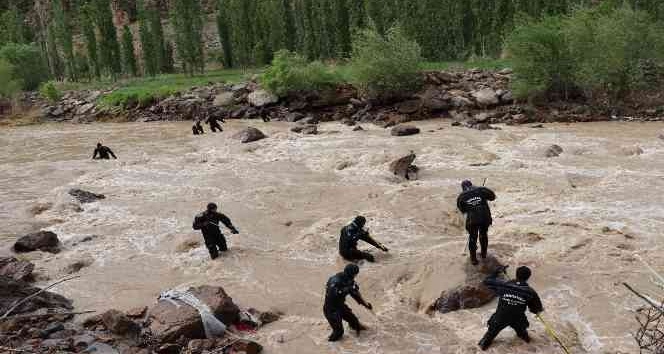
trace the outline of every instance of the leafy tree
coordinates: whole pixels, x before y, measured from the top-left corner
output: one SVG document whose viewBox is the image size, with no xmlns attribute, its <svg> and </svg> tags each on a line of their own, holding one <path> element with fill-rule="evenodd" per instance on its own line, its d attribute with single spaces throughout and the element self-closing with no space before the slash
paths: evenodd
<svg viewBox="0 0 664 354">
<path fill-rule="evenodd" d="M 10 6 L 9 9 L 0 14 L 0 46 L 6 43 L 25 43 L 25 27 L 23 23 L 23 17 L 16 6 Z"/>
<path fill-rule="evenodd" d="M 149 16 L 149 11 L 145 6 L 144 1 L 140 0 L 137 2 L 139 26 L 139 32 L 143 62 L 143 68 L 146 75 L 151 76 L 156 76 L 159 72 L 159 65 L 157 56 L 155 54 L 154 38 L 150 29 Z"/>
<path fill-rule="evenodd" d="M 125 73 L 132 76 L 137 76 L 138 72 L 135 53 L 134 47 L 133 36 L 131 30 L 128 25 L 125 25 L 123 29 L 122 41 L 123 63 Z"/>
<path fill-rule="evenodd" d="M 217 5 L 217 27 L 223 52 L 223 63 L 225 67 L 232 68 L 234 64 L 233 57 L 234 53 L 233 53 L 231 29 L 231 23 L 230 16 L 228 12 L 228 4 L 230 0 L 218 0 Z"/>
<path fill-rule="evenodd" d="M 20 91 L 23 85 L 21 81 L 15 77 L 14 70 L 14 66 L 7 61 L 0 58 L 0 80 L 3 84 L 0 87 L 0 98 L 11 98 Z"/>
<path fill-rule="evenodd" d="M 94 5 L 95 21 L 100 34 L 99 48 L 100 50 L 100 62 L 103 68 L 105 68 L 110 76 L 114 79 L 122 72 L 120 46 L 118 42 L 116 29 L 113 20 L 113 16 L 110 5 L 109 0 L 92 0 Z"/>
<path fill-rule="evenodd" d="M 100 68 L 98 55 L 97 40 L 94 26 L 92 9 L 88 3 L 81 8 L 81 30 L 85 39 L 86 45 L 87 55 L 89 62 L 89 67 L 92 75 L 98 79 L 100 76 Z"/>
<path fill-rule="evenodd" d="M 199 0 L 174 0 L 171 12 L 171 18 L 175 34 L 175 40 L 177 47 L 178 54 L 183 66 L 183 71 L 189 75 L 192 75 L 197 72 L 203 73 L 205 63 L 202 38 L 203 22 Z"/>
<path fill-rule="evenodd" d="M 72 33 L 68 18 L 62 6 L 62 0 L 53 0 L 53 13 L 56 37 L 59 45 L 64 55 L 65 72 L 69 80 L 73 81 L 77 80 L 76 62 L 74 57 Z"/>
<path fill-rule="evenodd" d="M 18 44 L 10 43 L 0 49 L 0 60 L 3 60 L 13 66 L 13 75 L 14 79 L 21 82 L 23 90 L 34 90 L 38 88 L 40 84 L 49 78 L 48 68 L 42 56 L 39 48 L 33 45 L 23 44 Z"/>
</svg>

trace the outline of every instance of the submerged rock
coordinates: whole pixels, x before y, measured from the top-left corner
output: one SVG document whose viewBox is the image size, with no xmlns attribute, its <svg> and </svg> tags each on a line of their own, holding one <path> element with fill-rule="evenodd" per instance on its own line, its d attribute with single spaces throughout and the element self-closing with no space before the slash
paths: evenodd
<svg viewBox="0 0 664 354">
<path fill-rule="evenodd" d="M 261 131 L 257 129 L 252 127 L 248 127 L 240 132 L 234 136 L 237 139 L 241 141 L 241 143 L 248 143 L 260 140 L 266 138 L 266 137 Z"/>
<path fill-rule="evenodd" d="M 97 194 L 79 189 L 70 189 L 68 193 L 76 199 L 81 203 L 90 203 L 107 198 L 102 194 Z"/>
<path fill-rule="evenodd" d="M 45 252 L 56 253 L 60 252 L 59 247 L 60 241 L 55 233 L 48 231 L 41 231 L 21 237 L 17 240 L 13 247 L 14 251 L 18 253 L 24 253 L 39 250 Z"/>
<path fill-rule="evenodd" d="M 408 136 L 418 134 L 420 133 L 420 129 L 414 126 L 410 125 L 398 125 L 394 127 L 393 127 L 391 131 L 391 135 L 394 136 Z"/>
<path fill-rule="evenodd" d="M 3 276 L 11 278 L 15 280 L 19 280 L 26 281 L 32 278 L 32 273 L 35 267 L 32 263 L 27 261 L 19 260 L 13 257 L 0 257 L 0 276 Z"/>
<path fill-rule="evenodd" d="M 554 144 L 547 148 L 544 153 L 545 157 L 549 158 L 556 157 L 563 153 L 563 148 L 559 146 Z"/>
<path fill-rule="evenodd" d="M 411 151 L 410 154 L 400 158 L 392 162 L 389 166 L 389 170 L 395 175 L 399 176 L 408 180 L 417 179 L 417 171 L 419 171 L 418 167 L 412 164 L 416 158 L 415 152 Z"/>
<path fill-rule="evenodd" d="M 481 259 L 480 263 L 477 267 L 470 264 L 466 264 L 466 278 L 464 283 L 454 288 L 442 292 L 440 296 L 429 308 L 427 312 L 430 314 L 435 311 L 442 313 L 446 313 L 464 309 L 478 308 L 492 301 L 495 295 L 490 289 L 483 284 L 483 280 L 501 266 L 500 262 L 494 257 L 490 255 L 485 259 Z"/>
</svg>

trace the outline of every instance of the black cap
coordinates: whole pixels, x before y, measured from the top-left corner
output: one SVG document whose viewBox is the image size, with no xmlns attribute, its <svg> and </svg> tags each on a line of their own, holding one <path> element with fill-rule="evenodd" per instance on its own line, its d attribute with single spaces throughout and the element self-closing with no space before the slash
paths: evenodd
<svg viewBox="0 0 664 354">
<path fill-rule="evenodd" d="M 358 216 L 354 219 L 353 223 L 357 225 L 358 227 L 362 228 L 366 223 L 366 218 L 362 216 Z"/>
<path fill-rule="evenodd" d="M 469 180 L 464 180 L 461 184 L 463 192 L 464 191 L 469 190 L 473 185 L 471 181 Z"/>
<path fill-rule="evenodd" d="M 359 272 L 359 267 L 355 264 L 348 264 L 344 269 L 344 274 L 349 277 L 351 278 L 355 278 Z"/>
<path fill-rule="evenodd" d="M 531 272 L 530 268 L 529 268 L 525 266 L 520 266 L 516 271 L 516 277 L 518 281 L 526 282 L 531 276 L 532 272 Z"/>
<path fill-rule="evenodd" d="M 98 142 L 97 145 L 97 147 L 101 147 L 102 146 L 101 142 Z"/>
<path fill-rule="evenodd" d="M 216 210 L 217 209 L 217 205 L 214 203 L 209 203 L 207 206 L 207 210 L 212 211 L 212 210 Z"/>
</svg>

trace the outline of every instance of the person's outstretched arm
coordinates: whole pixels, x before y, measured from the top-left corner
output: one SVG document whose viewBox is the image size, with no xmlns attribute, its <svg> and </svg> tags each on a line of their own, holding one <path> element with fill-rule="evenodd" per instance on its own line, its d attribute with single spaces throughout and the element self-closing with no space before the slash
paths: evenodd
<svg viewBox="0 0 664 354">
<path fill-rule="evenodd" d="M 96 159 L 97 156 L 99 152 L 97 148 L 94 149 L 96 150 L 94 150 L 92 159 Z"/>
<path fill-rule="evenodd" d="M 118 158 L 116 156 L 111 149 L 109 147 L 108 151 L 113 158 L 116 159 Z"/>
<path fill-rule="evenodd" d="M 372 304 L 365 301 L 359 291 L 359 287 L 355 284 L 354 286 L 350 293 L 351 297 L 359 304 L 370 310 L 372 310 L 373 309 Z"/>
<path fill-rule="evenodd" d="M 483 196 L 486 200 L 493 201 L 496 199 L 496 195 L 495 194 L 491 189 L 484 187 L 481 188 Z"/>
<path fill-rule="evenodd" d="M 234 234 L 238 234 L 239 232 L 234 226 L 231 221 L 226 215 L 222 214 L 220 214 L 220 221 Z"/>
<path fill-rule="evenodd" d="M 361 230 L 361 232 L 360 239 L 383 251 L 387 252 L 388 251 L 386 247 L 372 238 L 368 232 L 364 230 Z"/>
<path fill-rule="evenodd" d="M 544 311 L 544 309 L 540 298 L 538 294 L 533 289 L 533 295 L 534 295 L 528 303 L 528 307 L 530 311 L 534 314 L 538 314 Z"/>
</svg>

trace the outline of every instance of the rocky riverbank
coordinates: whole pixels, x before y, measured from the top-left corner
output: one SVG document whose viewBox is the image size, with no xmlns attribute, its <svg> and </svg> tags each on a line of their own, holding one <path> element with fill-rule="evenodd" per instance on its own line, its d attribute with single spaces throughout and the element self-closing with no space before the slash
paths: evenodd
<svg viewBox="0 0 664 354">
<path fill-rule="evenodd" d="M 125 107 L 105 107 L 99 104 L 100 98 L 112 91 L 67 91 L 57 103 L 46 103 L 35 94 L 26 96 L 22 101 L 28 106 L 39 107 L 40 119 L 46 121 L 85 123 L 97 121 L 172 121 L 202 119 L 212 116 L 228 119 L 256 119 L 314 123 L 325 121 L 342 121 L 350 125 L 360 122 L 373 122 L 386 127 L 409 121 L 445 117 L 472 128 L 489 129 L 488 124 L 499 123 L 516 124 L 558 122 L 578 122 L 620 120 L 652 121 L 664 119 L 664 108 L 654 105 L 640 105 L 600 108 L 586 103 L 574 102 L 549 103 L 544 106 L 536 106 L 516 101 L 510 88 L 511 70 L 489 71 L 474 69 L 461 72 L 426 72 L 422 74 L 424 85 L 420 92 L 399 99 L 386 102 L 376 102 L 363 99 L 352 86 L 339 86 L 336 91 L 324 92 L 300 92 L 281 99 L 260 88 L 256 80 L 234 85 L 219 83 L 194 88 L 166 98 L 143 102 L 128 102 Z"/>
</svg>

